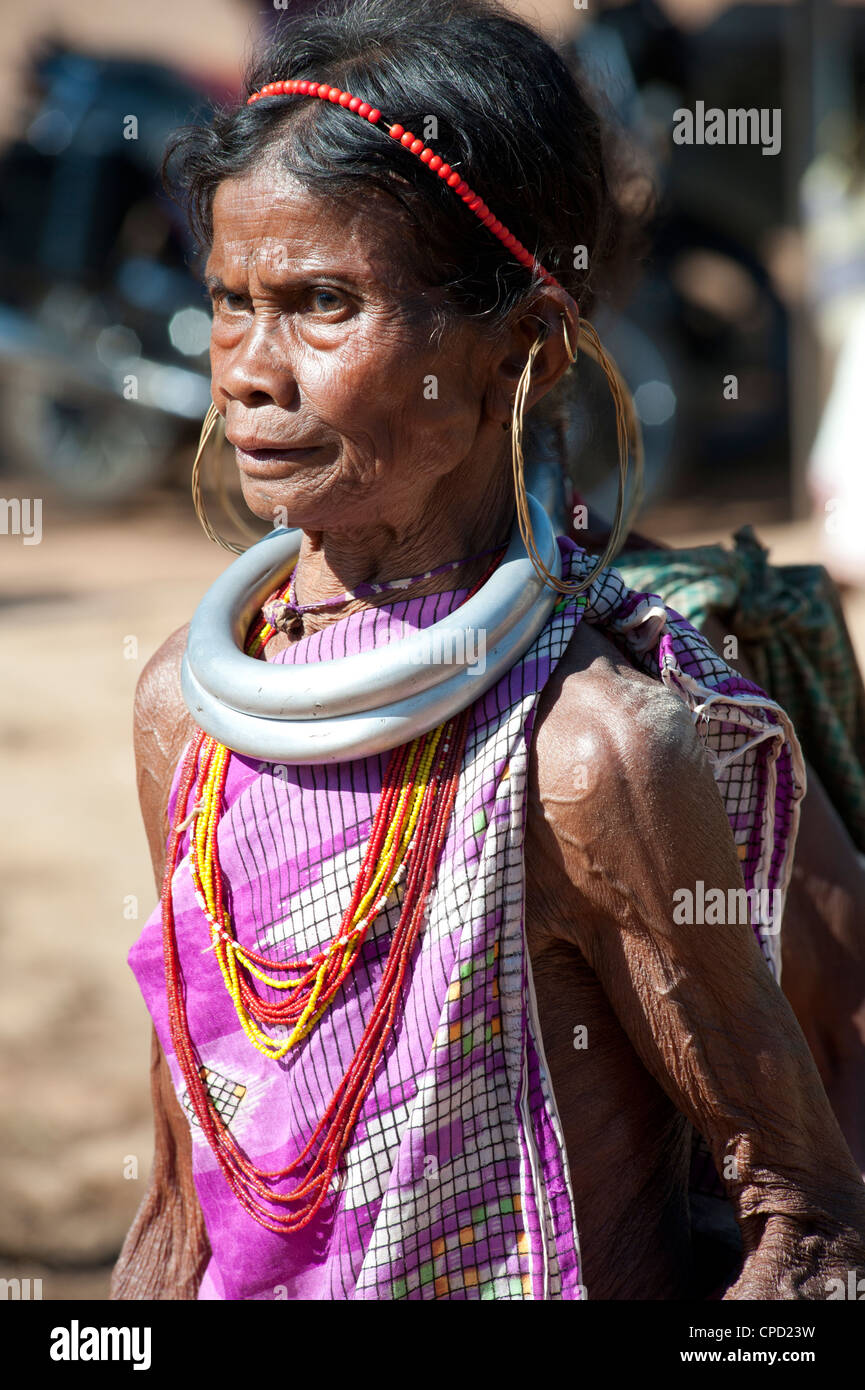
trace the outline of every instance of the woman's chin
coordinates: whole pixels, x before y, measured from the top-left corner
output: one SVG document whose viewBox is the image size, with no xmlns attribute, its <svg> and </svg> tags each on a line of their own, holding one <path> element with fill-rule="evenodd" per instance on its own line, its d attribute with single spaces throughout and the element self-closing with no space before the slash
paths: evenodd
<svg viewBox="0 0 865 1390">
<path fill-rule="evenodd" d="M 312 494 L 308 484 L 299 478 L 277 478 L 269 480 L 249 477 L 240 471 L 241 491 L 245 504 L 254 515 L 273 526 L 279 526 L 320 529 L 324 511 L 320 487 Z"/>
</svg>

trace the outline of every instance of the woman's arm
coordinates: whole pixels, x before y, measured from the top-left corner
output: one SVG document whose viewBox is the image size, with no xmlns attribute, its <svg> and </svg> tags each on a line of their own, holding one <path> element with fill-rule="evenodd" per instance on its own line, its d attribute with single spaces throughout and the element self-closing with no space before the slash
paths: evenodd
<svg viewBox="0 0 865 1390">
<path fill-rule="evenodd" d="M 128 1233 L 112 1277 L 110 1298 L 116 1300 L 195 1300 L 210 1251 L 192 1176 L 190 1127 L 179 1107 L 168 1068 L 154 1030 L 151 1059 L 151 1088 L 154 1116 L 154 1161 L 148 1189 Z"/>
<path fill-rule="evenodd" d="M 153 1167 L 148 1189 L 126 1239 L 113 1274 L 110 1298 L 118 1300 L 158 1299 L 169 1300 L 195 1299 L 210 1251 L 192 1176 L 190 1130 L 175 1093 L 168 1068 L 154 1030 L 151 1061 L 151 1088 L 154 1116 L 155 1146 Z M 186 628 L 174 633 L 144 668 L 135 694 L 134 739 L 139 797 L 158 891 L 161 887 L 167 835 L 167 808 L 173 770 L 194 727 L 180 694 L 180 663 L 186 640 Z"/>
<path fill-rule="evenodd" d="M 865 1173 L 865 915 L 865 857 L 858 853 L 849 833 L 826 792 L 814 767 L 806 761 L 806 795 L 803 801 L 792 876 L 785 912 L 782 939 L 782 986 L 808 1042 L 828 1096 L 859 1170 Z M 713 615 L 700 626 L 717 651 L 722 651 L 727 633 L 721 621 Z M 760 683 L 743 655 L 730 663 L 750 680 Z"/>
<path fill-rule="evenodd" d="M 835 1120 L 801 1030 L 763 960 L 750 925 L 736 921 L 716 925 L 675 923 L 676 890 L 704 888 L 741 889 L 743 884 L 726 814 L 689 715 L 670 694 L 646 689 L 646 677 L 620 668 L 600 650 L 588 652 L 590 663 L 569 675 L 537 738 L 539 785 L 544 808 L 543 873 L 555 889 L 559 935 L 576 945 L 597 975 L 641 1061 L 710 1145 L 743 1232 L 746 1260 L 729 1298 L 827 1298 L 833 1277 L 845 1281 L 850 1268 L 865 1274 L 865 1188 Z"/>
</svg>

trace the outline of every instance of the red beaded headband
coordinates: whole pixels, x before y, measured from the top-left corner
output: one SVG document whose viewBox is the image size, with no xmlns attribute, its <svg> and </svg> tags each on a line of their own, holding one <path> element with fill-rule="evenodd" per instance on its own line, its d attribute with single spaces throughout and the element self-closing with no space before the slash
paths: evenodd
<svg viewBox="0 0 865 1390">
<path fill-rule="evenodd" d="M 461 177 L 428 146 L 400 124 L 393 124 L 388 127 L 387 133 L 416 156 L 451 187 L 466 205 L 520 263 L 540 275 L 544 283 L 561 288 L 560 284 L 518 239 L 497 219 L 484 202 Z M 376 124 L 380 121 L 382 114 L 379 109 L 341 89 L 309 80 L 293 79 L 268 83 L 248 98 L 247 105 L 266 97 L 286 95 L 307 95 L 329 100 Z"/>
</svg>

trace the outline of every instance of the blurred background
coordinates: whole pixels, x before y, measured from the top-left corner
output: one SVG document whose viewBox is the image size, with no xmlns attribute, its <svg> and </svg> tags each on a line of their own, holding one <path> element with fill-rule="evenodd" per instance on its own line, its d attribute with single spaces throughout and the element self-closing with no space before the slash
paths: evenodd
<svg viewBox="0 0 865 1390">
<path fill-rule="evenodd" d="M 4 42 L 0 54 L 0 605 L 2 773 L 0 971 L 0 1278 L 41 1278 L 43 1298 L 105 1298 L 112 1264 L 147 1182 L 152 1152 L 148 1083 L 149 1023 L 124 957 L 157 900 L 136 798 L 131 732 L 132 693 L 143 665 L 168 634 L 185 622 L 227 558 L 206 541 L 194 516 L 187 486 L 200 425 L 208 404 L 208 312 L 181 217 L 160 191 L 157 172 L 167 133 L 238 92 L 244 58 L 275 18 L 288 23 L 306 0 L 266 5 L 228 0 L 32 0 L 27 10 L 1 0 Z M 646 437 L 646 502 L 638 524 L 643 534 L 677 546 L 727 541 L 739 524 L 752 522 L 775 563 L 821 562 L 838 581 L 859 662 L 865 661 L 865 458 L 858 409 L 865 371 L 865 4 L 666 0 L 618 4 L 592 0 L 532 0 L 512 5 L 581 62 L 607 110 L 632 142 L 632 179 L 653 182 L 660 205 L 645 263 L 628 295 L 613 295 L 593 320 L 631 387 Z M 778 153 L 764 154 L 759 144 L 677 144 L 677 110 L 705 108 L 781 111 Z M 601 510 L 612 510 L 611 454 L 588 389 L 580 491 Z"/>
</svg>

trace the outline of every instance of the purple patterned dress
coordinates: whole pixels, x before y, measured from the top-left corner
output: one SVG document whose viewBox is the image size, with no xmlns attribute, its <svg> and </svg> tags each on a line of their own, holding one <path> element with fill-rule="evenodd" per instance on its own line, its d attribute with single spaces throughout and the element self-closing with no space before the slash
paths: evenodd
<svg viewBox="0 0 865 1390">
<path fill-rule="evenodd" d="M 595 624 L 690 707 L 726 807 L 748 890 L 754 928 L 771 969 L 779 969 L 778 920 L 764 908 L 771 891 L 786 892 L 804 777 L 801 755 L 787 716 L 757 688 L 734 673 L 695 630 L 654 596 L 634 593 L 611 568 L 582 596 L 559 602 L 535 643 L 473 706 L 458 794 L 395 1027 L 326 1200 L 310 1225 L 294 1234 L 273 1233 L 253 1220 L 232 1196 L 189 1105 L 168 1028 L 160 915 L 156 908 L 129 956 L 192 1128 L 194 1177 L 212 1252 L 198 1296 L 203 1299 L 575 1299 L 588 1296 L 580 1280 L 579 1243 L 561 1126 L 547 1074 L 524 934 L 524 836 L 528 752 L 538 698 L 581 620 Z M 332 937 L 351 894 L 374 816 L 388 753 L 329 765 L 265 765 L 237 755 L 231 761 L 218 848 L 239 941 L 274 958 L 301 955 Z M 303 1149 L 356 1047 L 377 990 L 403 891 L 398 887 L 373 926 L 350 978 L 310 1036 L 278 1063 L 267 1059 L 248 1042 L 226 992 L 190 879 L 187 830 L 173 884 L 176 927 L 191 1035 L 209 1090 L 237 1142 L 260 1169 L 282 1169 Z M 440 619 L 466 596 L 465 589 L 356 612 L 278 653 L 279 662 L 310 663 L 373 648 Z M 595 560 L 561 536 L 565 576 L 583 577 Z"/>
</svg>

